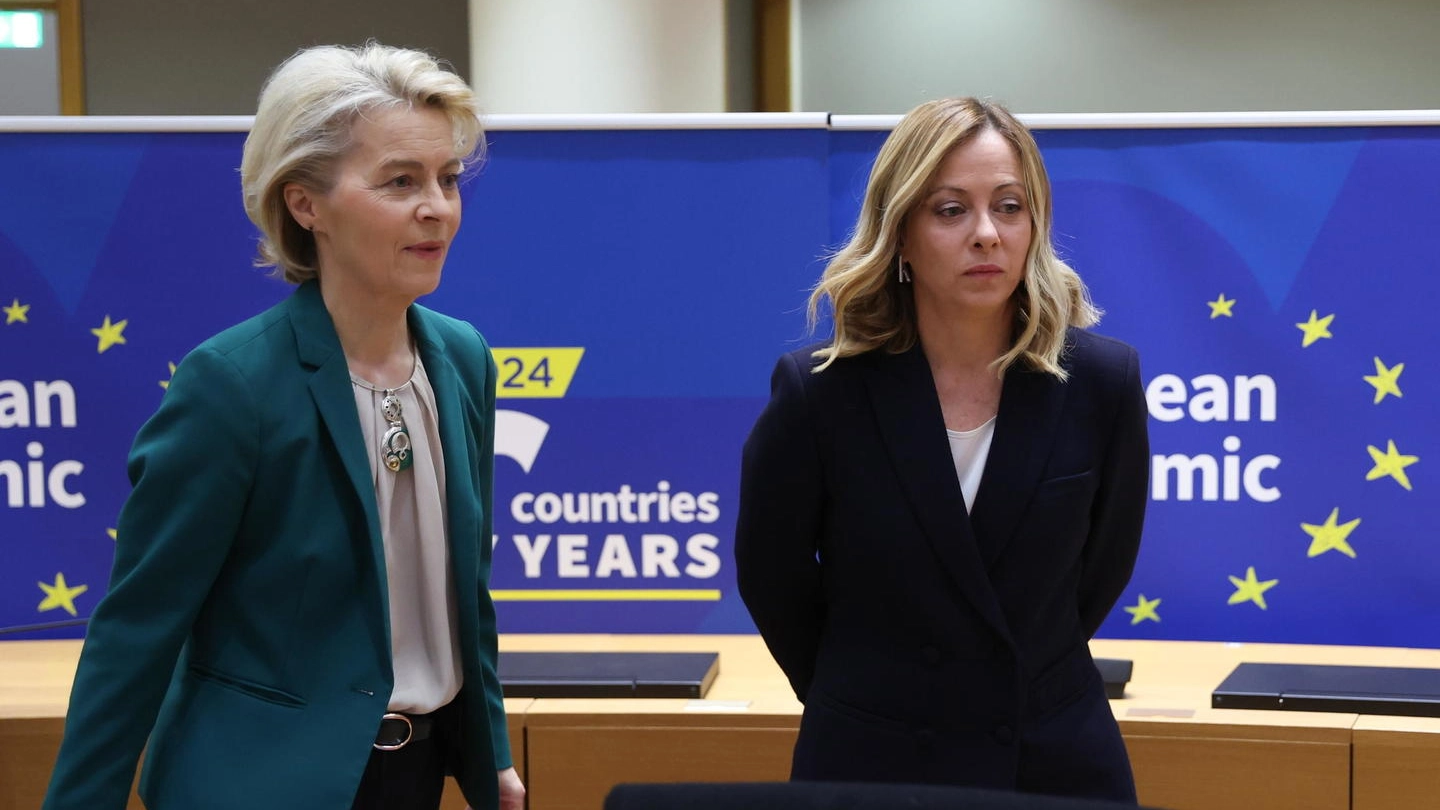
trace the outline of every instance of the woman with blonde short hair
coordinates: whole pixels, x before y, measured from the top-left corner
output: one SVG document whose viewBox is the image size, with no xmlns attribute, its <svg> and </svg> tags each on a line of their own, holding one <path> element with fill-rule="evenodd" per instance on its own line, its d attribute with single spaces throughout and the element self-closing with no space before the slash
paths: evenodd
<svg viewBox="0 0 1440 810">
<path fill-rule="evenodd" d="M 970 97 L 924 103 L 903 117 L 876 157 L 853 236 L 830 260 L 811 298 L 812 322 L 827 308 L 835 326 L 828 342 L 782 356 L 772 375 L 772 396 L 745 444 L 735 548 L 739 589 L 770 650 L 806 706 L 791 768 L 794 779 L 952 784 L 1135 802 L 1130 763 L 1087 644 L 1127 585 L 1138 550 L 1147 492 L 1148 442 L 1138 360 L 1132 347 L 1084 330 L 1099 319 L 1083 283 L 1052 249 L 1050 186 L 1038 148 L 1028 130 L 1003 107 Z"/>
<path fill-rule="evenodd" d="M 476 101 L 466 83 L 425 54 L 372 44 L 360 48 L 318 47 L 299 52 L 277 68 L 263 89 L 240 167 L 245 209 L 261 233 L 259 260 L 298 287 L 284 302 L 205 341 L 181 362 L 156 413 L 138 432 L 129 461 L 132 491 L 122 511 L 110 588 L 91 619 L 67 718 L 66 732 L 44 808 L 125 808 L 137 761 L 144 750 L 140 795 L 151 810 L 206 808 L 325 810 L 438 807 L 447 772 L 475 808 L 521 809 L 525 792 L 512 765 L 497 663 L 496 617 L 489 591 L 496 365 L 474 327 L 414 304 L 436 288 L 461 216 L 460 180 L 483 146 Z"/>
</svg>

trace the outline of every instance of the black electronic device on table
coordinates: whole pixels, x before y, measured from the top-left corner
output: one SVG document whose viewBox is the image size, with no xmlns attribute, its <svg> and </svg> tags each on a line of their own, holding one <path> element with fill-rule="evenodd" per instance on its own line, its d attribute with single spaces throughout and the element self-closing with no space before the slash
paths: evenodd
<svg viewBox="0 0 1440 810">
<path fill-rule="evenodd" d="M 1119 699 L 1124 697 L 1125 689 L 1132 675 L 1133 669 L 1133 662 L 1128 659 L 1095 658 L 1094 662 L 1101 675 L 1105 685 L 1106 696 L 1110 699 Z"/>
<path fill-rule="evenodd" d="M 1212 708 L 1268 709 L 1430 717 L 1440 717 L 1440 669 L 1363 666 L 1255 663 L 1241 663 L 1212 693 Z"/>
<path fill-rule="evenodd" d="M 500 652 L 498 671 L 504 697 L 567 698 L 703 698 L 718 674 L 719 653 L 585 652 Z"/>
</svg>

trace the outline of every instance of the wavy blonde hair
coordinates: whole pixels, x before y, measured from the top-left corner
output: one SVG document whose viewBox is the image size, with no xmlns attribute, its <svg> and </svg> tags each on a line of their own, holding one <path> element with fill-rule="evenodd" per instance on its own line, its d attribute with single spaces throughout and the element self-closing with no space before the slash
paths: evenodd
<svg viewBox="0 0 1440 810">
<path fill-rule="evenodd" d="M 351 128 L 357 117 L 377 110 L 424 106 L 444 113 L 451 123 L 457 156 L 465 161 L 483 152 L 483 135 L 476 98 L 469 85 L 426 53 L 369 43 L 359 47 L 323 46 L 300 50 L 276 68 L 262 89 L 255 119 L 244 146 L 241 168 L 242 191 L 246 213 L 261 233 L 256 266 L 274 266 L 287 282 L 296 284 L 315 278 L 319 271 L 314 237 L 294 220 L 285 202 L 284 187 L 293 182 L 325 194 L 333 185 L 335 167 L 351 146 Z"/>
<path fill-rule="evenodd" d="M 1033 224 L 1023 282 L 1015 292 L 1016 320 L 1011 348 L 993 363 L 998 375 L 1016 363 L 1066 380 L 1067 373 L 1060 364 L 1068 326 L 1087 327 L 1097 323 L 1100 315 L 1078 274 L 1058 257 L 1051 242 L 1052 203 L 1049 179 L 1033 135 L 1009 111 L 996 104 L 970 97 L 941 99 L 924 103 L 906 114 L 881 147 L 870 174 L 859 217 L 850 240 L 833 255 L 809 299 L 809 319 L 813 331 L 824 303 L 833 311 L 833 340 L 815 352 L 817 373 L 839 359 L 881 348 L 895 354 L 912 348 L 918 340 L 913 285 L 900 285 L 897 276 L 900 234 L 906 218 L 923 198 L 938 168 L 952 150 L 988 130 L 1001 134 L 1014 148 L 1019 160 Z"/>
</svg>

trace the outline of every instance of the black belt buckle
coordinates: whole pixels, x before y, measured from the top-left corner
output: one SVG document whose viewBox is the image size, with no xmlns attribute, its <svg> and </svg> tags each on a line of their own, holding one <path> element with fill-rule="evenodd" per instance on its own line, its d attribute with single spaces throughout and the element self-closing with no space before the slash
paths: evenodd
<svg viewBox="0 0 1440 810">
<path fill-rule="evenodd" d="M 392 712 L 384 714 L 373 748 L 380 751 L 397 751 L 409 744 L 414 737 L 414 726 L 410 718 L 405 714 Z"/>
</svg>

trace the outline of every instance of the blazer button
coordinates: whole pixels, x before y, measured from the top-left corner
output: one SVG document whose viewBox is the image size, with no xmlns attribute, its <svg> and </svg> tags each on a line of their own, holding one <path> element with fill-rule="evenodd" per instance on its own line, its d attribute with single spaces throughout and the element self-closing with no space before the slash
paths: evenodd
<svg viewBox="0 0 1440 810">
<path fill-rule="evenodd" d="M 1007 746 L 1014 742 L 1014 732 L 1008 725 L 1002 725 L 995 728 L 992 733 L 993 738 L 999 743 Z"/>
<path fill-rule="evenodd" d="M 927 645 L 921 648 L 921 658 L 925 664 L 932 666 L 938 665 L 940 661 L 941 657 L 939 649 L 932 645 Z"/>
</svg>

